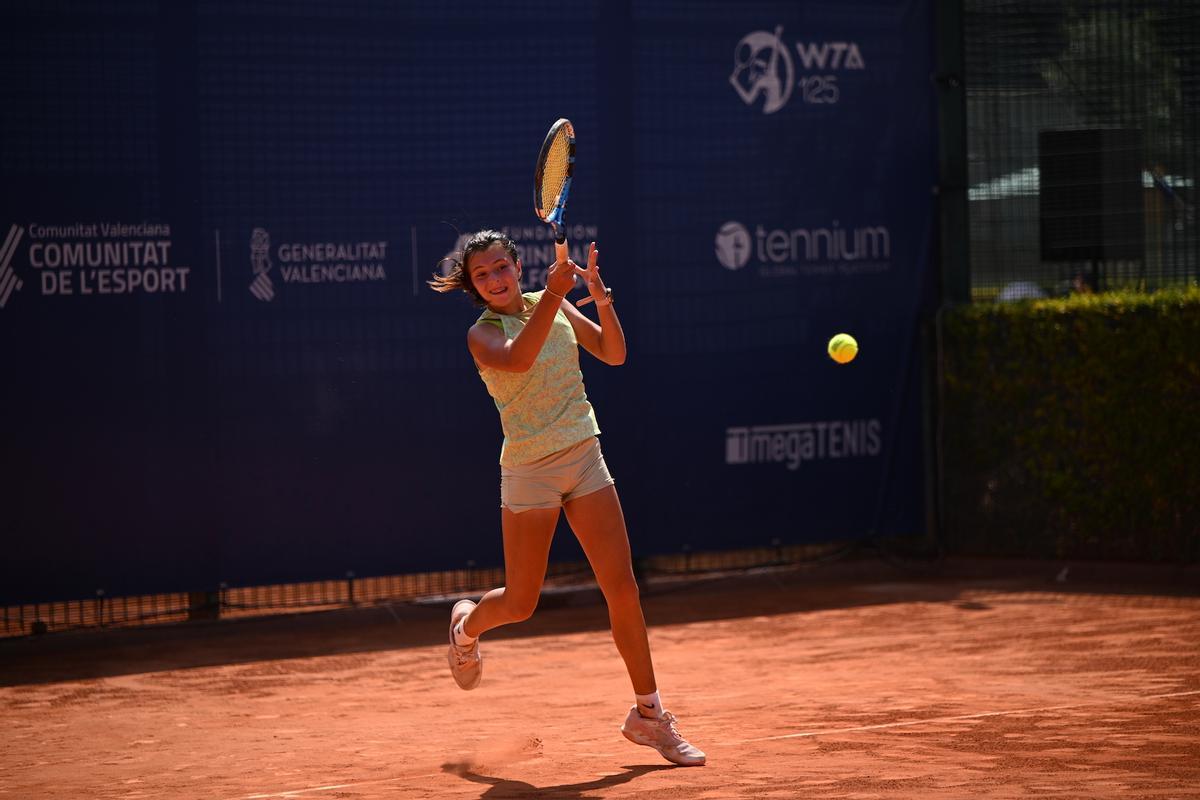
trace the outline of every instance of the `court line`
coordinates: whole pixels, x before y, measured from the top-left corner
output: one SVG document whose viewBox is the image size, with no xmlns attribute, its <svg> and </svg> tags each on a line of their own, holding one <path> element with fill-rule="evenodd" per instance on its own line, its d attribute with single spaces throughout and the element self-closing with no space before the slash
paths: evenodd
<svg viewBox="0 0 1200 800">
<path fill-rule="evenodd" d="M 429 773 L 339 784 L 319 786 L 285 791 L 244 795 L 239 795 L 235 800 L 263 800 L 267 798 L 286 798 L 297 797 L 306 793 L 338 790 L 376 784 L 407 781 L 437 777 L 445 773 L 442 771 Z"/>
<path fill-rule="evenodd" d="M 1200 690 L 1193 690 L 1153 695 L 1135 696 L 1062 705 L 969 714 L 844 728 L 818 730 L 764 737 L 758 737 L 721 743 L 727 746 L 758 742 L 877 730 L 935 723 L 960 721 L 993 717 L 1064 710 L 1101 705 L 1120 705 L 1124 703 L 1198 695 Z"/>
<path fill-rule="evenodd" d="M 733 746 L 759 742 L 868 731 L 994 717 L 1047 712 L 1095 706 L 1118 705 L 1163 699 L 1200 695 L 1200 689 L 1152 695 L 1132 696 L 1061 705 L 988 712 L 842 728 L 834 728 L 724 742 L 720 746 Z M 310 793 L 347 789 L 369 785 L 402 782 L 436 777 L 442 775 L 443 771 L 429 773 L 338 784 L 327 785 L 275 792 L 240 795 L 234 800 L 266 800 L 270 798 L 293 798 Z"/>
</svg>

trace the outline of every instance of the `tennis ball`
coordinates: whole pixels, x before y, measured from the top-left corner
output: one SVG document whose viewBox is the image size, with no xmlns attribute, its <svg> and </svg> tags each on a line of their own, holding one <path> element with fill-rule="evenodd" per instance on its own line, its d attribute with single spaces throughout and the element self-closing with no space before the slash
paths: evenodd
<svg viewBox="0 0 1200 800">
<path fill-rule="evenodd" d="M 840 333 L 832 337 L 828 344 L 828 354 L 834 361 L 840 364 L 845 364 L 850 362 L 856 357 L 858 350 L 858 345 L 855 339 L 848 334 Z"/>
</svg>

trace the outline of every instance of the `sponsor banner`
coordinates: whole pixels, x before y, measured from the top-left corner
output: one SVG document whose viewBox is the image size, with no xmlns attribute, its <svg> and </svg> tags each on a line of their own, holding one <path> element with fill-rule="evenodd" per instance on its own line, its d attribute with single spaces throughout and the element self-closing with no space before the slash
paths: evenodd
<svg viewBox="0 0 1200 800">
<path fill-rule="evenodd" d="M 381 238 L 354 240 L 335 240 L 273 241 L 269 229 L 255 227 L 249 237 L 249 269 L 251 276 L 247 286 L 249 293 L 257 300 L 270 304 L 285 287 L 294 287 L 298 290 L 311 289 L 327 284 L 346 284 L 386 282 L 388 277 L 389 240 Z"/>
<path fill-rule="evenodd" d="M 104 297 L 136 295 L 183 294 L 191 289 L 191 266 L 176 263 L 170 224 L 154 222 L 34 222 L 10 225 L 0 253 L 0 310 L 12 302 L 14 293 L 26 287 L 24 275 L 29 279 L 33 292 L 42 297 Z"/>
<path fill-rule="evenodd" d="M 725 464 L 731 466 L 751 464 L 779 464 L 796 471 L 805 461 L 852 458 L 870 458 L 879 456 L 882 451 L 882 424 L 878 418 L 865 419 L 824 421 L 784 424 L 728 427 L 726 431 Z"/>
<path fill-rule="evenodd" d="M 637 544 L 647 556 L 686 543 L 720 549 L 763 541 L 911 531 L 922 520 L 919 353 L 912 331 L 928 276 L 936 171 L 932 5 L 926 0 L 845 0 L 835 3 L 599 3 L 549 55 L 532 26 L 515 26 L 503 59 L 445 58 L 448 39 L 459 53 L 492 48 L 500 4 L 469 0 L 462 7 L 424 6 L 416 25 L 401 11 L 338 12 L 316 29 L 304 8 L 274 3 L 247 20 L 168 4 L 153 53 L 128 47 L 127 18 L 92 14 L 83 52 L 68 11 L 15 12 L 39 46 L 24 49 L 39 89 L 12 95 L 2 133 L 8 201 L 0 207 L 0 335 L 36 346 L 7 348 L 6 418 L 20 420 L 2 467 L 27 479 L 7 515 L 26 526 L 1 583 L 11 597 L 53 599 L 117 586 L 140 591 L 210 585 L 460 568 L 464 551 L 481 563 L 501 563 L 494 513 L 494 484 L 501 433 L 462 336 L 475 313 L 426 289 L 438 258 L 463 246 L 456 231 L 498 226 L 519 246 L 525 289 L 541 289 L 555 252 L 549 229 L 530 212 L 531 170 L 547 126 L 560 115 L 574 120 L 581 147 L 567 229 L 573 259 L 582 265 L 592 239 L 607 253 L 631 356 L 618 370 L 580 359 L 628 515 L 647 535 Z M 824 353 L 829 335 L 852 332 L 863 347 L 853 365 L 837 366 Z M 531 92 L 514 102 L 509 89 L 542 81 L 549 57 L 564 91 Z M 79 65 L 101 58 L 114 67 L 80 99 Z M 661 476 L 670 475 L 686 497 L 705 502 L 662 503 Z M 45 119 L 57 120 L 64 136 L 42 136 Z M 195 564 L 186 582 L 170 570 Z"/>
<path fill-rule="evenodd" d="M 771 31 L 756 30 L 743 36 L 734 47 L 734 68 L 727 80 L 743 103 L 768 115 L 782 111 L 790 102 L 804 106 L 826 106 L 840 103 L 846 90 L 847 77 L 867 72 L 868 67 L 863 48 L 856 40 L 818 40 L 802 35 L 785 35 L 784 26 L 778 25 Z"/>
<path fill-rule="evenodd" d="M 882 224 L 845 227 L 836 219 L 829 224 L 811 227 L 769 228 L 761 224 L 746 225 L 736 220 L 730 220 L 721 225 L 715 236 L 714 249 L 717 261 L 727 270 L 736 271 L 748 266 L 761 277 L 780 277 L 849 276 L 884 273 L 891 269 L 892 239 L 890 227 Z"/>
</svg>

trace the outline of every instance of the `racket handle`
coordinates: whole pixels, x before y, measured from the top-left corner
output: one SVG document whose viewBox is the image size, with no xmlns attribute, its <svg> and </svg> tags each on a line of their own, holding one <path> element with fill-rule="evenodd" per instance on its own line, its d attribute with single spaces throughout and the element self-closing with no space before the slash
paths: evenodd
<svg viewBox="0 0 1200 800">
<path fill-rule="evenodd" d="M 569 257 L 569 251 L 567 242 L 565 237 L 560 240 L 556 240 L 555 246 L 556 262 L 565 264 Z"/>
<path fill-rule="evenodd" d="M 575 302 L 578 307 L 582 307 L 590 303 L 594 302 L 594 298 L 590 294 Z"/>
</svg>

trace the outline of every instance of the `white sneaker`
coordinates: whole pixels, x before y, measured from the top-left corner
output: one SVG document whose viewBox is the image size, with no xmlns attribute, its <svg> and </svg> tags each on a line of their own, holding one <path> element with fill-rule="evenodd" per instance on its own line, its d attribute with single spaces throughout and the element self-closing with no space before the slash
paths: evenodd
<svg viewBox="0 0 1200 800">
<path fill-rule="evenodd" d="M 450 625 L 448 661 L 452 675 L 460 688 L 470 690 L 478 686 L 482 677 L 482 660 L 478 639 L 466 648 L 455 644 L 454 629 L 458 622 L 472 611 L 477 606 L 474 602 L 465 599 L 457 602 L 452 608 Z"/>
<path fill-rule="evenodd" d="M 664 711 L 662 717 L 657 719 L 643 717 L 634 705 L 630 711 L 621 727 L 622 734 L 633 743 L 654 748 L 667 760 L 680 766 L 698 766 L 706 764 L 706 757 L 704 753 L 683 739 L 676 726 L 676 718 L 669 712 Z"/>
</svg>

